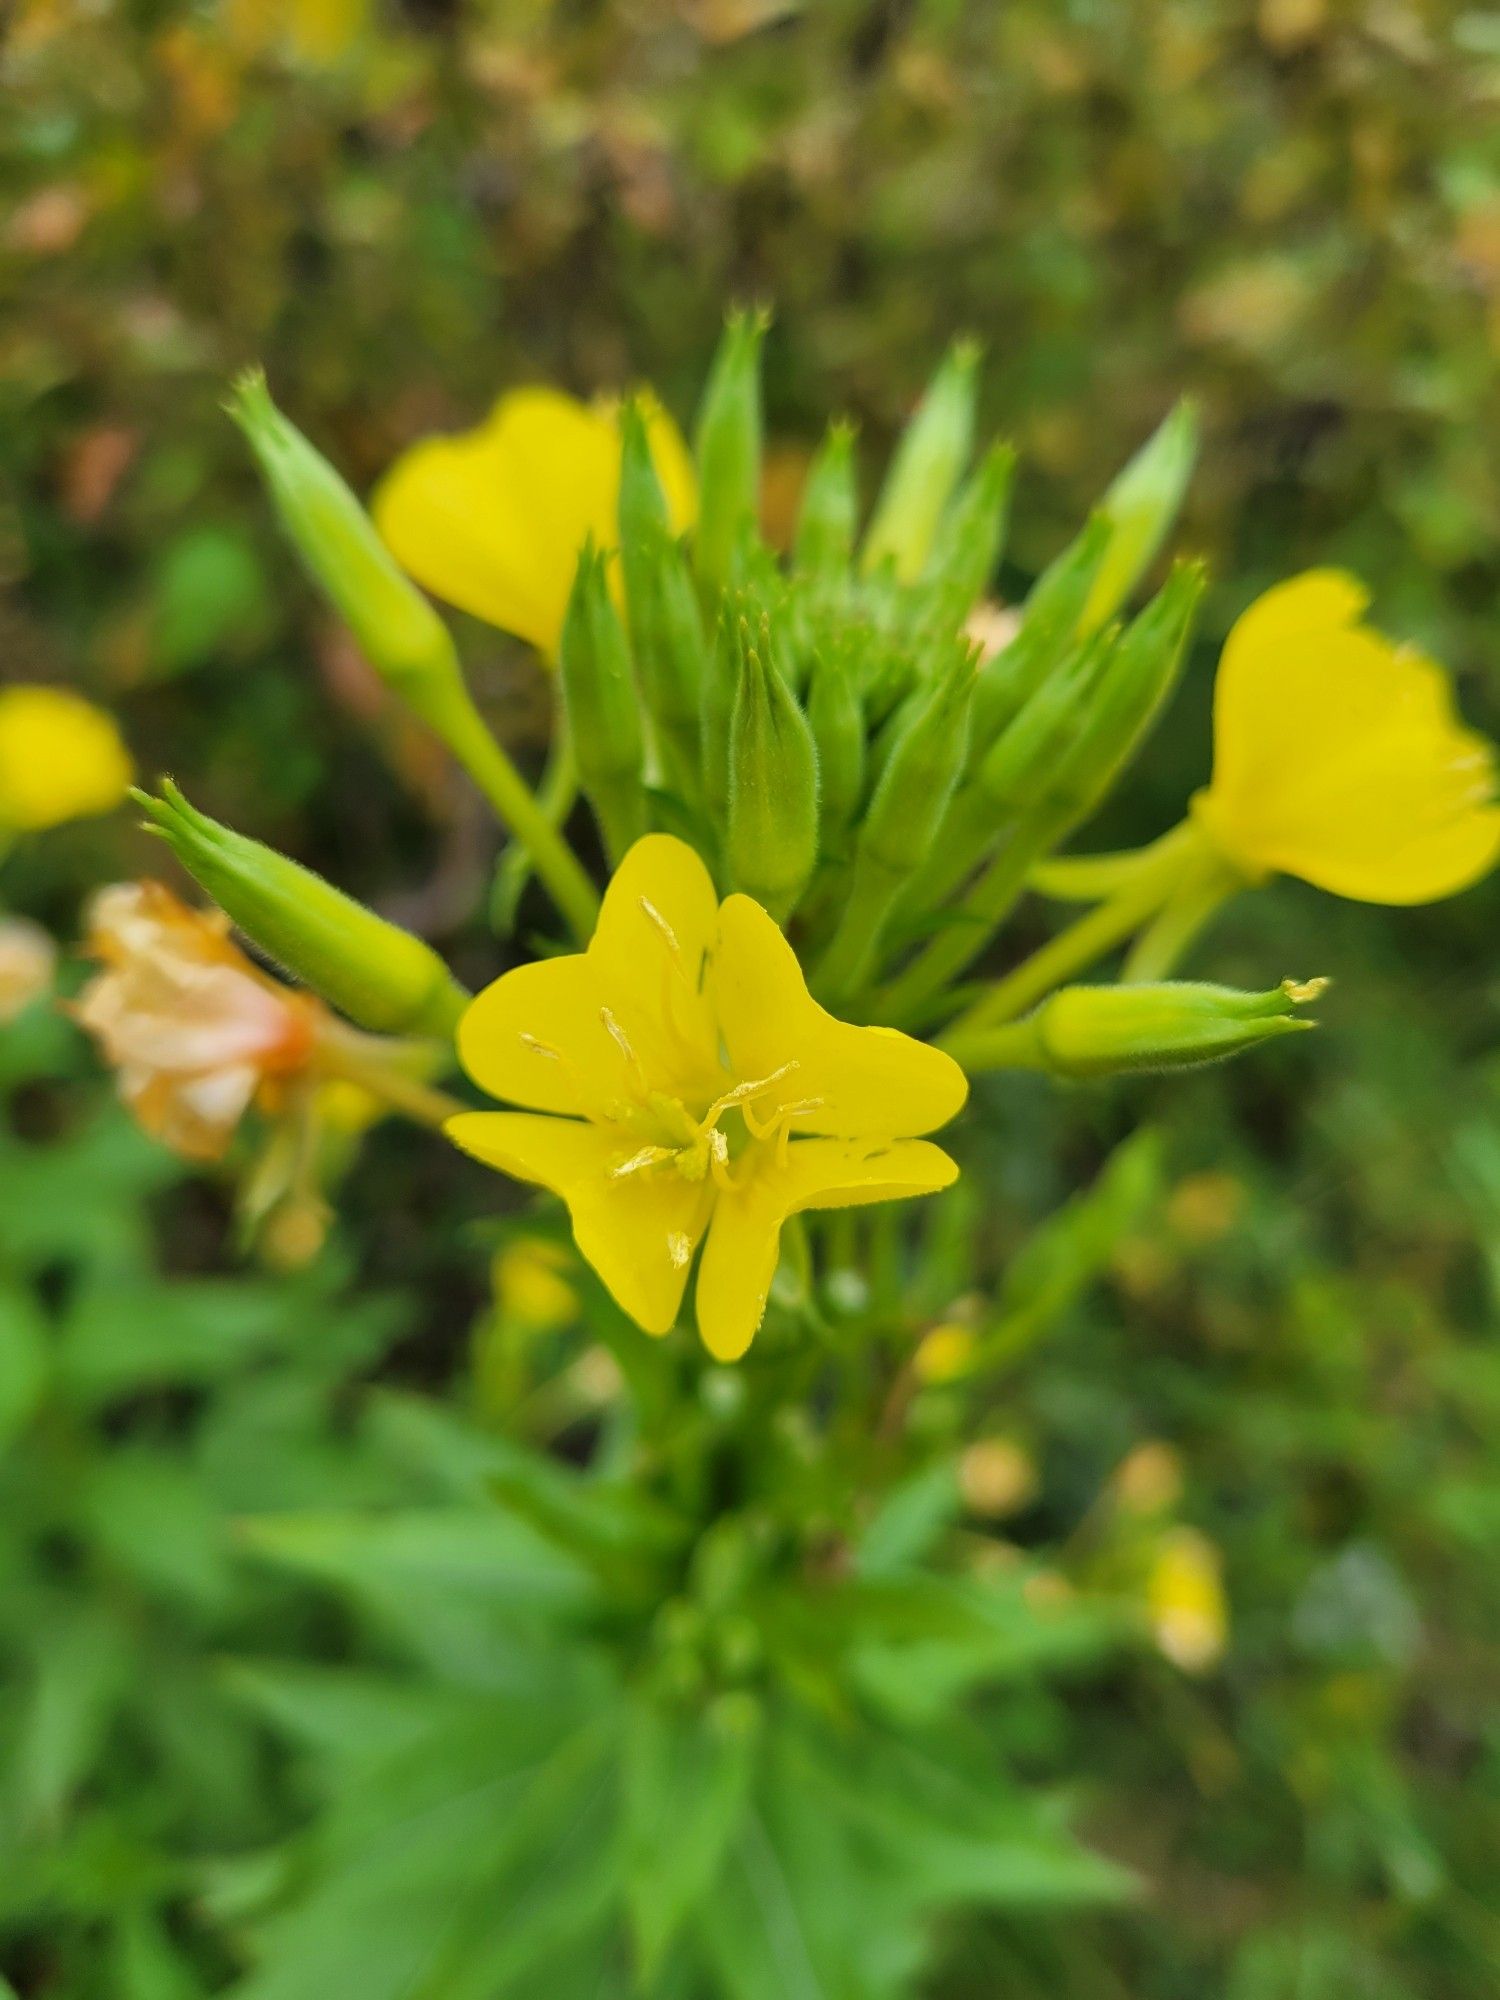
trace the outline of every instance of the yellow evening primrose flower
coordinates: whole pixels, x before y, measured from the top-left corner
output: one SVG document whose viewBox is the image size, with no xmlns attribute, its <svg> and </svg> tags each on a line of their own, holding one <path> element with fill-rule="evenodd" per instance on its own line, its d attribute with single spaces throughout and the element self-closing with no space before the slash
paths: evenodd
<svg viewBox="0 0 1500 2000">
<path fill-rule="evenodd" d="M 554 659 L 580 550 L 590 537 L 599 549 L 616 546 L 621 450 L 617 404 L 601 400 L 589 405 L 551 388 L 537 387 L 506 393 L 481 425 L 465 434 L 424 439 L 395 462 L 374 494 L 372 509 L 377 528 L 398 562 L 432 594 L 533 644 Z M 672 419 L 653 399 L 643 402 L 652 454 L 674 533 L 684 533 L 696 516 L 696 487 L 690 454 Z"/>
<path fill-rule="evenodd" d="M 0 834 L 41 831 L 67 821 L 109 812 L 122 801 L 135 773 L 113 718 L 74 692 L 49 686 L 22 684 L 0 690 Z"/>
<path fill-rule="evenodd" d="M 542 960 L 507 973 L 476 998 L 459 1024 L 458 1049 L 466 1070 L 486 1092 L 527 1109 L 459 1114 L 445 1128 L 458 1144 L 488 1165 L 551 1189 L 567 1202 L 578 1247 L 622 1307 L 647 1333 L 662 1334 L 674 1326 L 700 1240 L 695 1312 L 704 1344 L 721 1361 L 741 1356 L 758 1330 L 777 1263 L 782 1225 L 794 1213 L 936 1192 L 956 1179 L 957 1167 L 941 1149 L 919 1137 L 951 1120 L 966 1098 L 966 1078 L 949 1056 L 893 1030 L 843 1024 L 810 998 L 794 952 L 764 908 L 742 893 L 719 902 L 707 869 L 692 849 L 671 835 L 648 835 L 632 845 L 608 887 L 594 937 L 583 954 Z"/>
<path fill-rule="evenodd" d="M 1184 1672 L 1204 1672 L 1222 1657 L 1228 1639 L 1229 1617 L 1219 1553 L 1210 1539 L 1190 1527 L 1178 1527 L 1163 1537 L 1153 1558 L 1146 1584 L 1147 1613 L 1158 1650 Z"/>
<path fill-rule="evenodd" d="M 1492 747 L 1456 716 L 1448 677 L 1437 664 L 1360 622 L 1369 594 L 1353 576 L 1323 569 L 1306 573 L 1265 593 L 1237 620 L 1224 647 L 1215 689 L 1213 775 L 1192 806 L 1195 822 L 1227 859 L 1252 881 L 1283 871 L 1344 897 L 1389 904 L 1416 904 L 1452 894 L 1485 875 L 1500 855 L 1500 810 L 1493 802 L 1495 774 Z"/>
</svg>

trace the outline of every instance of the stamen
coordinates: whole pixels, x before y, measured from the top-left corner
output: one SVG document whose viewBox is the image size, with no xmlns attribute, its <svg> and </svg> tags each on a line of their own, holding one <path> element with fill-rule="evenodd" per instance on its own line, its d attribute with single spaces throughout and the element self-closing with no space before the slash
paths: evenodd
<svg viewBox="0 0 1500 2000">
<path fill-rule="evenodd" d="M 649 1145 L 608 1170 L 611 1178 L 624 1178 L 650 1166 L 675 1157 L 675 1150 L 657 1145 Z"/>
<path fill-rule="evenodd" d="M 606 1006 L 600 1008 L 600 1018 L 606 1030 L 624 1055 L 631 1074 L 631 1083 L 638 1097 L 643 1101 L 650 1097 L 649 1085 L 644 1068 L 624 1029 L 611 1009 Z"/>
<path fill-rule="evenodd" d="M 675 932 L 666 918 L 647 897 L 641 896 L 639 900 L 641 909 L 663 938 L 679 968 L 685 972 L 682 950 Z"/>
<path fill-rule="evenodd" d="M 592 1121 L 601 1116 L 596 1088 L 590 1084 L 576 1062 L 561 1050 L 526 1031 L 518 1031 L 518 1040 L 528 1052 L 558 1064 L 568 1078 L 578 1096 L 579 1107 Z M 602 1117 L 611 1122 L 619 1122 L 622 1110 L 617 1100 L 610 1100 L 602 1106 Z"/>
<path fill-rule="evenodd" d="M 800 1067 L 800 1062 L 793 1058 L 763 1078 L 746 1081 L 736 1085 L 715 1100 L 705 1115 L 705 1124 L 713 1125 L 724 1110 L 737 1105 L 743 1109 L 747 1101 L 759 1095 L 786 1076 Z"/>
<path fill-rule="evenodd" d="M 825 1098 L 815 1097 L 783 1107 L 778 1120 L 779 1127 L 776 1144 L 776 1163 L 779 1170 L 785 1169 L 788 1163 L 791 1135 L 791 1121 L 798 1116 L 803 1116 L 822 1107 L 826 1102 Z"/>
<path fill-rule="evenodd" d="M 709 1134 L 710 1169 L 714 1182 L 721 1192 L 737 1192 L 741 1184 L 729 1173 L 729 1148 L 727 1139 L 722 1132 L 715 1130 Z"/>
</svg>

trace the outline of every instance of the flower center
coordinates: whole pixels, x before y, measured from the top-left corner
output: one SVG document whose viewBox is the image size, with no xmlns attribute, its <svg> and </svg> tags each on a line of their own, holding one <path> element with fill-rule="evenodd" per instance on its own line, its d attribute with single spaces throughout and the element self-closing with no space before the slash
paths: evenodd
<svg viewBox="0 0 1500 2000">
<path fill-rule="evenodd" d="M 721 1191 L 737 1187 L 731 1166 L 752 1144 L 774 1146 L 779 1163 L 784 1161 L 793 1119 L 818 1107 L 822 1100 L 812 1098 L 776 1104 L 764 1118 L 756 1112 L 756 1102 L 800 1066 L 792 1059 L 765 1076 L 736 1083 L 710 1103 L 701 1116 L 695 1116 L 679 1098 L 657 1091 L 642 1091 L 621 1122 L 647 1137 L 647 1143 L 610 1169 L 615 1179 L 650 1170 L 672 1171 L 685 1180 L 699 1184 L 710 1177 Z"/>
</svg>

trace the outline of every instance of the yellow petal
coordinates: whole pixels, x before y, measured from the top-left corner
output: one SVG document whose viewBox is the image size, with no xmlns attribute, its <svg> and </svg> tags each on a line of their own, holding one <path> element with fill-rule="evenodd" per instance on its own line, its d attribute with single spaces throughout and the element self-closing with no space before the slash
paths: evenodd
<svg viewBox="0 0 1500 2000">
<path fill-rule="evenodd" d="M 774 1104 L 818 1100 L 817 1106 L 797 1117 L 797 1131 L 850 1138 L 912 1136 L 938 1128 L 958 1113 L 968 1093 L 964 1073 L 948 1055 L 895 1030 L 842 1023 L 815 1002 L 808 992 L 795 954 L 770 916 L 748 896 L 732 895 L 722 905 L 715 979 L 719 1017 L 733 1075 L 740 1080 L 769 1076 L 789 1062 L 797 1066 L 755 1105 L 763 1118 Z"/>
<path fill-rule="evenodd" d="M 740 1185 L 717 1196 L 696 1284 L 696 1311 L 701 1338 L 719 1361 L 734 1361 L 747 1350 L 762 1319 L 778 1259 L 781 1229 L 788 1216 L 801 1211 L 867 1204 L 939 1191 L 957 1178 L 957 1166 L 938 1146 L 917 1139 L 890 1143 L 820 1138 L 794 1142 L 779 1166 L 772 1146 L 754 1148 L 735 1164 Z"/>
<path fill-rule="evenodd" d="M 718 907 L 711 879 L 693 849 L 671 836 L 649 835 L 625 855 L 606 892 L 596 933 L 586 952 L 537 962 L 509 971 L 476 997 L 458 1027 L 458 1051 L 469 1076 L 491 1095 L 541 1111 L 609 1119 L 651 1091 L 706 1106 L 724 1086 L 706 981 Z"/>
<path fill-rule="evenodd" d="M 589 536 L 602 548 L 616 542 L 620 455 L 617 417 L 609 404 L 589 406 L 550 388 L 533 388 L 504 395 L 486 422 L 469 433 L 421 442 L 396 461 L 374 495 L 375 524 L 400 563 L 432 593 L 483 619 L 528 639 L 551 658 L 555 655 L 579 552 Z M 692 468 L 684 443 L 666 413 L 653 403 L 648 408 L 648 435 L 675 527 L 686 527 L 693 514 Z"/>
<path fill-rule="evenodd" d="M 39 685 L 15 685 L 0 691 L 0 827 L 16 831 L 40 831 L 70 820 L 109 812 L 122 801 L 135 773 L 113 718 L 77 694 L 62 688 Z"/>
<path fill-rule="evenodd" d="M 624 1311 L 648 1333 L 665 1334 L 676 1321 L 692 1258 L 713 1202 L 712 1183 L 693 1183 L 672 1172 L 617 1172 L 637 1148 L 630 1134 L 569 1119 L 514 1113 L 464 1113 L 450 1120 L 444 1130 L 455 1143 L 489 1166 L 550 1189 L 568 1204 L 576 1245 Z"/>
<path fill-rule="evenodd" d="M 1215 698 L 1215 759 L 1212 786 L 1195 801 L 1195 814 L 1214 841 L 1249 873 L 1290 872 L 1340 895 L 1386 903 L 1415 903 L 1454 893 L 1487 872 L 1500 852 L 1500 815 L 1491 803 L 1494 775 L 1491 748 L 1455 716 L 1448 679 L 1439 666 L 1353 622 L 1364 601 L 1355 581 L 1331 571 L 1296 580 L 1263 598 L 1237 623 L 1224 652 Z"/>
<path fill-rule="evenodd" d="M 686 1101 L 708 1103 L 725 1085 L 719 1058 L 713 968 L 719 920 L 718 898 L 709 872 L 693 848 L 673 835 L 651 834 L 637 840 L 623 858 L 608 885 L 588 957 L 604 994 L 653 1088 Z"/>
</svg>

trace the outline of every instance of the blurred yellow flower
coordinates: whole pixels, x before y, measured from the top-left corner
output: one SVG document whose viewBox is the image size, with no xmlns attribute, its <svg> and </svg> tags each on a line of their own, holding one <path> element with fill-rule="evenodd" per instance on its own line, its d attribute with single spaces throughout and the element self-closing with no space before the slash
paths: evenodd
<svg viewBox="0 0 1500 2000">
<path fill-rule="evenodd" d="M 228 918 L 190 908 L 159 883 L 118 884 L 99 892 L 91 908 L 87 949 L 104 967 L 85 988 L 71 1010 L 117 1070 L 120 1094 L 146 1132 L 189 1159 L 221 1158 L 241 1118 L 263 1086 L 305 1070 L 313 1056 L 323 1007 L 309 996 L 287 989 L 259 972 L 228 938 Z"/>
<path fill-rule="evenodd" d="M 351 49 L 369 22 L 371 0 L 226 0 L 222 10 L 228 37 L 236 49 L 254 55 L 280 40 L 293 58 L 315 66 L 335 62 Z"/>
<path fill-rule="evenodd" d="M 578 1316 L 579 1298 L 567 1275 L 570 1259 L 563 1247 L 542 1237 L 528 1236 L 510 1242 L 494 1256 L 491 1281 L 501 1316 L 539 1332 L 569 1325 Z"/>
<path fill-rule="evenodd" d="M 1353 576 L 1327 570 L 1309 572 L 1265 593 L 1239 618 L 1226 643 L 1216 679 L 1213 780 L 1192 802 L 1194 821 L 1233 866 L 1252 881 L 1283 871 L 1345 897 L 1387 904 L 1415 904 L 1452 894 L 1481 878 L 1500 856 L 1500 809 L 1493 803 L 1495 771 L 1491 745 L 1456 718 L 1448 677 L 1438 665 L 1360 622 L 1368 594 Z"/>
<path fill-rule="evenodd" d="M 113 718 L 80 696 L 65 689 L 36 685 L 16 685 L 0 691 L 0 834 L 44 830 L 69 820 L 108 812 L 121 802 L 135 773 Z"/>
<path fill-rule="evenodd" d="M 1228 1614 L 1219 1555 L 1213 1543 L 1197 1530 L 1180 1526 L 1160 1539 L 1146 1583 L 1147 1610 L 1157 1647 L 1167 1659 L 1185 1672 L 1201 1672 L 1215 1664 L 1224 1652 L 1228 1631 Z"/>
<path fill-rule="evenodd" d="M 1029 1452 L 1019 1443 L 1002 1437 L 978 1441 L 964 1452 L 959 1462 L 959 1487 L 965 1503 L 972 1512 L 985 1518 L 999 1518 L 1016 1513 L 1032 1499 L 1038 1486 L 1037 1466 Z"/>
<path fill-rule="evenodd" d="M 927 1385 L 945 1384 L 960 1379 L 967 1371 L 977 1343 L 974 1331 L 964 1324 L 946 1322 L 933 1327 L 926 1332 L 913 1353 L 911 1366 L 918 1380 Z"/>
<path fill-rule="evenodd" d="M 482 1088 L 528 1111 L 463 1113 L 446 1126 L 454 1141 L 490 1166 L 551 1189 L 567 1202 L 578 1247 L 624 1310 L 647 1332 L 665 1334 L 676 1321 L 695 1251 L 706 1237 L 695 1290 L 698 1328 L 710 1352 L 727 1362 L 746 1351 L 764 1314 L 785 1221 L 799 1211 L 868 1203 L 935 1191 L 952 1183 L 958 1169 L 940 1148 L 917 1137 L 952 1119 L 967 1096 L 964 1074 L 949 1057 L 896 1031 L 841 1023 L 811 1000 L 795 955 L 768 913 L 742 893 L 720 903 L 706 867 L 691 848 L 669 835 L 648 835 L 630 848 L 608 888 L 594 937 L 584 954 L 541 960 L 507 973 L 477 997 L 459 1025 L 458 1048 L 465 1067 Z"/>
<path fill-rule="evenodd" d="M 1136 1514 L 1160 1513 L 1176 1505 L 1181 1497 L 1184 1482 L 1180 1458 L 1170 1446 L 1158 1441 L 1147 1441 L 1134 1447 L 1116 1469 L 1112 1482 L 1114 1497 L 1121 1508 Z"/>
<path fill-rule="evenodd" d="M 0 1027 L 14 1020 L 28 1007 L 51 991 L 56 967 L 56 947 L 50 935 L 38 925 L 22 918 L 0 918 Z"/>
<path fill-rule="evenodd" d="M 600 549 L 616 546 L 621 453 L 617 406 L 603 400 L 590 405 L 540 386 L 504 394 L 483 424 L 465 434 L 429 438 L 412 447 L 389 469 L 372 500 L 373 517 L 386 544 L 410 575 L 439 598 L 533 643 L 549 658 L 555 657 L 579 553 L 590 536 Z M 644 404 L 652 453 L 674 532 L 683 533 L 696 516 L 695 478 L 686 445 L 669 415 L 649 398 Z"/>
</svg>

